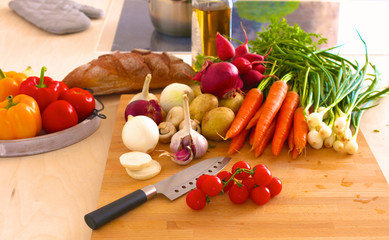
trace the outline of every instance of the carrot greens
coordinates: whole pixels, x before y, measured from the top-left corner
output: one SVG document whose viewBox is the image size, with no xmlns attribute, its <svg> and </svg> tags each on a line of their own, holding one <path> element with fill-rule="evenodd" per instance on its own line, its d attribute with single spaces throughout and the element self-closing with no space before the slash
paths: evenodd
<svg viewBox="0 0 389 240">
<path fill-rule="evenodd" d="M 356 140 L 358 134 L 359 124 L 364 111 L 374 106 L 373 102 L 389 93 L 389 88 L 380 86 L 381 80 L 377 68 L 369 62 L 367 47 L 365 41 L 359 36 L 365 47 L 365 61 L 362 66 L 359 62 L 354 62 L 334 53 L 333 50 L 342 46 L 337 46 L 325 49 L 318 48 L 328 40 L 320 34 L 304 32 L 297 24 L 291 25 L 284 19 L 272 18 L 270 25 L 257 34 L 257 39 L 248 42 L 249 50 L 258 54 L 268 54 L 267 60 L 277 62 L 276 72 L 278 76 L 284 76 L 293 72 L 293 79 L 287 82 L 296 89 L 300 97 L 300 107 L 304 110 L 305 120 L 309 127 L 308 142 L 313 148 L 321 148 L 321 146 L 332 147 L 338 151 L 342 151 L 352 154 L 358 150 Z"/>
</svg>

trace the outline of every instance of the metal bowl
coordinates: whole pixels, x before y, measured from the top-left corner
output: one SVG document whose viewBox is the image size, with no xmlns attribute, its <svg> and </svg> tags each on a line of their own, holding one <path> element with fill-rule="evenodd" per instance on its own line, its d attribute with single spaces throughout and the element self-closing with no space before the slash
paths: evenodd
<svg viewBox="0 0 389 240">
<path fill-rule="evenodd" d="M 156 31 L 163 34 L 176 37 L 191 37 L 191 25 L 192 9 L 191 0 L 148 0 L 149 4 L 149 11 L 152 23 Z"/>
</svg>

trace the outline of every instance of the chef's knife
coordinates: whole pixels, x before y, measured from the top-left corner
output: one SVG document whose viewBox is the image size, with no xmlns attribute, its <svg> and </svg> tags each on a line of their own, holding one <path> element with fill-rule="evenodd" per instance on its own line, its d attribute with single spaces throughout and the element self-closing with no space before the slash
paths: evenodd
<svg viewBox="0 0 389 240">
<path fill-rule="evenodd" d="M 200 176 L 204 174 L 214 175 L 221 171 L 229 162 L 232 159 L 228 157 L 216 157 L 214 158 L 206 159 L 175 174 L 153 185 L 150 185 L 135 191 L 84 216 L 84 220 L 91 229 L 96 229 L 127 212 L 139 206 L 159 193 L 164 195 L 171 200 L 174 200 L 179 197 L 188 192 L 196 187 L 196 179 Z"/>
</svg>

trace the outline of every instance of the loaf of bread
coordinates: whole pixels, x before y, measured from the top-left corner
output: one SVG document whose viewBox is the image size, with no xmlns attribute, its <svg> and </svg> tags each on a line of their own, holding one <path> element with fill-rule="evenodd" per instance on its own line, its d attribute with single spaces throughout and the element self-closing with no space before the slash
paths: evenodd
<svg viewBox="0 0 389 240">
<path fill-rule="evenodd" d="M 117 51 L 110 54 L 102 55 L 88 63 L 78 67 L 68 74 L 63 80 L 70 88 L 74 87 L 87 88 L 92 90 L 94 95 L 104 95 L 116 93 L 133 93 L 142 89 L 145 78 L 147 74 L 151 74 L 152 78 L 150 84 L 150 89 L 157 89 L 162 88 L 172 83 L 194 84 L 192 79 L 195 73 L 191 66 L 186 63 L 181 59 L 167 53 L 153 53 L 147 50 L 134 50 L 130 52 L 121 52 Z"/>
</svg>

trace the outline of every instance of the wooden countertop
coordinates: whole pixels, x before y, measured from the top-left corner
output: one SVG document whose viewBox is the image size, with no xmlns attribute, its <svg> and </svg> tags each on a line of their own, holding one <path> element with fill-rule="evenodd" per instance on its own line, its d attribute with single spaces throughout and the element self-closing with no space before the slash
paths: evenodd
<svg viewBox="0 0 389 240">
<path fill-rule="evenodd" d="M 60 150 L 34 156 L 0 159 L 0 207 L 0 239 L 90 239 L 91 231 L 84 222 L 83 216 L 97 207 L 98 200 L 118 105 L 120 95 L 113 95 L 100 98 L 105 106 L 104 114 L 108 117 L 101 122 L 100 128 L 93 135 L 78 143 Z M 43 66 L 48 67 L 47 75 L 59 80 L 76 67 L 95 58 L 103 53 L 96 50 L 102 35 L 103 27 L 112 24 L 107 17 L 99 20 L 92 20 L 90 28 L 82 33 L 60 36 L 49 34 L 37 28 L 23 20 L 10 9 L 6 0 L 0 0 L 0 67 L 5 70 L 23 71 L 29 64 L 36 72 Z M 389 106 L 389 97 L 380 100 L 380 105 L 366 112 L 363 117 L 361 129 L 368 143 L 386 178 L 389 178 L 389 163 L 385 160 L 389 154 L 389 150 L 386 146 L 389 139 L 389 114 L 387 110 Z M 381 70 L 383 79 L 388 82 L 389 55 L 384 54 L 371 56 L 370 60 L 375 63 Z M 108 0 L 92 1 L 83 0 L 76 2 L 85 3 L 103 9 L 107 14 L 110 8 L 117 8 L 117 2 Z"/>
</svg>

